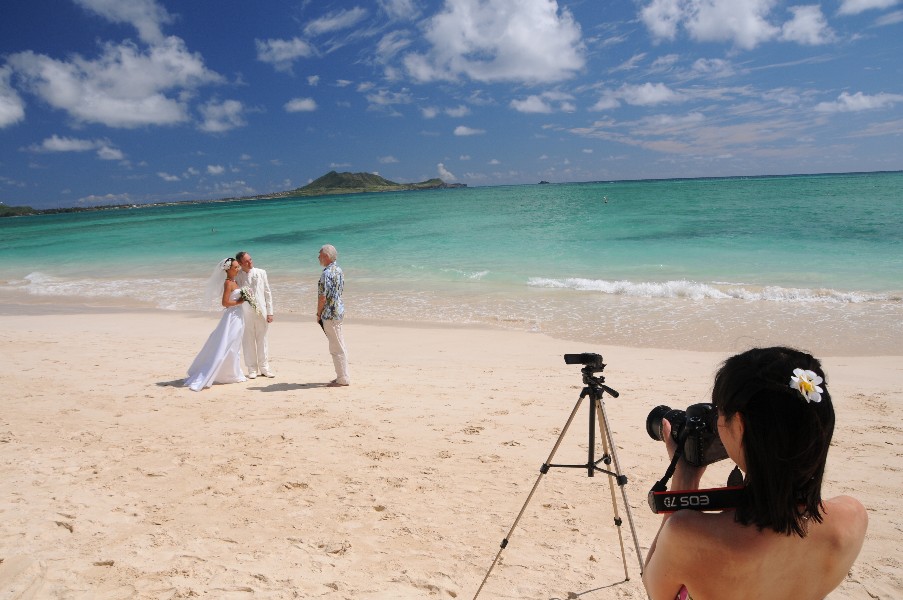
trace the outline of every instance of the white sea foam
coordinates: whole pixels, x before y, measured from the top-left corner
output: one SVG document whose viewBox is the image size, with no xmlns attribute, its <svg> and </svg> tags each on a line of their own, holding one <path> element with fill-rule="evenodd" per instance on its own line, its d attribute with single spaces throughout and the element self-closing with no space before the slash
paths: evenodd
<svg viewBox="0 0 903 600">
<path fill-rule="evenodd" d="M 901 298 L 897 296 L 864 292 L 845 292 L 829 289 L 786 288 L 775 286 L 769 286 L 761 288 L 728 283 L 708 284 L 682 280 L 659 282 L 633 282 L 622 280 L 616 281 L 576 278 L 554 279 L 536 277 L 527 280 L 530 287 L 566 289 L 578 291 L 596 292 L 613 295 L 652 298 L 670 298 L 760 301 L 789 302 L 857 303 L 878 301 L 883 302 L 900 302 Z"/>
<path fill-rule="evenodd" d="M 466 280 L 481 280 L 489 274 L 489 270 L 477 271 L 466 271 L 458 269 L 440 269 L 441 272 L 446 273 L 452 273 Z"/>
<path fill-rule="evenodd" d="M 11 288 L 21 290 L 32 296 L 50 298 L 57 297 L 75 300 L 80 299 L 99 301 L 107 299 L 134 301 L 170 310 L 189 310 L 203 308 L 202 282 L 193 279 L 179 278 L 168 279 L 158 278 L 140 278 L 106 279 L 89 278 L 73 279 L 58 277 L 39 272 L 31 272 L 22 279 L 7 282 Z"/>
</svg>

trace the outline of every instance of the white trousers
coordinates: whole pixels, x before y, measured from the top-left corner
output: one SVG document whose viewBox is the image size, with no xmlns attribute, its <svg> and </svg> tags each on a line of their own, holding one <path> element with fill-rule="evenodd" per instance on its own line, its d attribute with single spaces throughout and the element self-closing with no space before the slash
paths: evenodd
<svg viewBox="0 0 903 600">
<path fill-rule="evenodd" d="M 269 372 L 267 336 L 268 324 L 265 318 L 252 311 L 246 311 L 244 315 L 245 325 L 242 343 L 244 358 L 249 372 Z"/>
<path fill-rule="evenodd" d="M 342 320 L 327 319 L 322 321 L 323 325 L 323 329 L 329 341 L 329 351 L 333 360 L 336 376 L 336 382 L 342 384 L 350 384 L 350 378 L 347 360 L 347 351 L 344 340 L 342 329 Z"/>
</svg>

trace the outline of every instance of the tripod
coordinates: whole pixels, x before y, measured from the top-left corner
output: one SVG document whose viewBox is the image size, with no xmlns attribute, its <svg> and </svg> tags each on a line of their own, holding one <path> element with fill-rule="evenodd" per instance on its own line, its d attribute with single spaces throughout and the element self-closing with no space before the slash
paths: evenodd
<svg viewBox="0 0 903 600">
<path fill-rule="evenodd" d="M 473 598 L 476 600 L 501 556 L 533 496 L 543 476 L 552 468 L 572 468 L 587 469 L 587 477 L 593 477 L 597 471 L 607 474 L 610 488 L 614 518 L 614 522 L 617 527 L 622 559 L 625 575 L 625 581 L 630 581 L 621 527 L 622 521 L 619 515 L 614 484 L 620 486 L 624 506 L 631 531 L 641 574 L 643 570 L 643 561 L 625 489 L 627 479 L 621 471 L 602 396 L 606 391 L 613 397 L 619 397 L 618 392 L 604 384 L 605 377 L 594 373 L 603 371 L 602 357 L 597 354 L 585 353 L 578 355 L 565 354 L 565 361 L 569 364 L 580 362 L 584 365 L 581 371 L 585 386 L 546 461 L 540 468 L 540 473 L 507 535 L 502 541 L 497 554 Z M 589 397 L 589 433 L 588 461 L 584 464 L 552 464 L 552 460 L 577 413 L 585 397 Z M 603 455 L 600 459 L 595 459 L 595 430 L 597 419 L 601 436 Z M 614 470 L 599 467 L 600 462 L 608 466 L 614 462 Z"/>
</svg>

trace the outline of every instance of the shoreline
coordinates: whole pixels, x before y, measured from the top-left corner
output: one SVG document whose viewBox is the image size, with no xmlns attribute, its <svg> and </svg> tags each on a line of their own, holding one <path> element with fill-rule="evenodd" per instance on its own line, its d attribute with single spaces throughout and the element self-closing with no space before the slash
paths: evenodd
<svg viewBox="0 0 903 600">
<path fill-rule="evenodd" d="M 504 306 L 498 299 L 460 296 L 452 299 L 441 298 L 451 311 L 456 302 L 467 311 L 469 306 L 483 305 L 481 318 L 461 322 L 403 319 L 399 315 L 367 316 L 373 306 L 363 307 L 364 317 L 349 313 L 346 319 L 349 324 L 388 328 L 486 330 L 546 335 L 554 339 L 579 345 L 602 345 L 637 349 L 734 353 L 756 346 L 788 345 L 800 348 L 820 357 L 864 357 L 903 356 L 903 343 L 897 332 L 903 333 L 903 322 L 895 321 L 903 308 L 899 303 L 885 306 L 884 310 L 863 305 L 804 305 L 786 306 L 738 301 L 670 299 L 636 299 L 616 297 L 582 297 L 575 301 L 576 314 L 562 314 L 553 319 L 535 320 L 514 315 L 506 319 Z M 32 296 L 21 291 L 0 288 L 0 316 L 30 315 L 127 313 L 194 316 L 219 315 L 218 311 L 165 308 L 126 297 L 68 298 L 61 296 Z M 276 320 L 303 324 L 311 317 L 292 308 L 277 308 Z M 578 315 L 593 314 L 599 315 L 599 322 L 587 323 Z M 595 302 L 593 311 L 586 307 Z"/>
<path fill-rule="evenodd" d="M 707 399 L 716 367 L 730 353 L 634 348 L 559 340 L 540 333 L 487 328 L 396 326 L 349 321 L 346 330 L 352 378 L 351 388 L 325 388 L 334 374 L 323 335 L 312 319 L 277 315 L 269 336 L 275 377 L 192 392 L 180 386 L 186 368 L 217 322 L 218 313 L 41 305 L 31 315 L 0 310 L 0 340 L 5 350 L 0 412 L 0 590 L 14 594 L 156 599 L 193 596 L 289 598 L 318 596 L 363 599 L 473 596 L 582 390 L 579 365 L 564 365 L 563 353 L 596 352 L 605 358 L 607 383 L 621 394 L 605 403 L 620 464 L 629 481 L 625 489 L 642 554 L 646 552 L 661 520 L 646 507 L 646 493 L 667 467 L 663 448 L 644 433 L 645 416 L 659 403 L 679 408 Z M 870 525 L 863 550 L 850 574 L 828 600 L 898 597 L 903 589 L 903 565 L 895 553 L 903 523 L 895 504 L 903 479 L 903 368 L 898 356 L 823 356 L 838 417 L 823 495 L 853 494 L 869 509 Z M 645 598 L 628 524 L 621 528 L 630 580 L 625 582 L 617 529 L 612 524 L 608 478 L 553 469 L 544 480 L 482 592 L 486 598 Z M 563 440 L 555 462 L 576 463 L 586 460 L 585 406 Z M 723 462 L 709 466 L 703 484 L 721 486 L 730 468 Z"/>
</svg>

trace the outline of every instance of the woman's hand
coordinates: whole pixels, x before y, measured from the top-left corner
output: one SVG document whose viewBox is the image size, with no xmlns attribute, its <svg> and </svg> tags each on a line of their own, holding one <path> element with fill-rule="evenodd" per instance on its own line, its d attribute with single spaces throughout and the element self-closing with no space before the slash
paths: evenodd
<svg viewBox="0 0 903 600">
<path fill-rule="evenodd" d="M 688 463 L 682 455 L 676 466 L 671 482 L 670 490 L 693 490 L 699 488 L 701 479 L 705 471 L 706 467 L 696 467 Z M 678 447 L 677 443 L 673 438 L 671 432 L 672 428 L 670 422 L 664 418 L 662 420 L 662 436 L 667 448 L 669 459 L 673 459 Z"/>
</svg>

